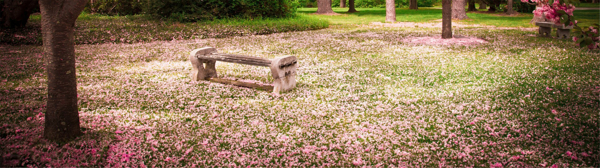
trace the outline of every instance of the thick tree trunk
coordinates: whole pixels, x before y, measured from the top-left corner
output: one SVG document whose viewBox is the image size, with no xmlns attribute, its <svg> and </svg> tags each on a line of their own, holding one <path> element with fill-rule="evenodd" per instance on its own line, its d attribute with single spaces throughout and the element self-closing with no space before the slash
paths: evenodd
<svg viewBox="0 0 600 168">
<path fill-rule="evenodd" d="M 476 0 L 468 0 L 468 7 L 467 11 L 477 11 L 476 7 L 475 6 Z"/>
<path fill-rule="evenodd" d="M 4 0 L 4 6 L 0 6 L 2 12 L 0 15 L 0 27 L 15 28 L 24 27 L 28 20 L 30 15 L 31 15 L 38 5 L 38 0 Z"/>
<path fill-rule="evenodd" d="M 484 0 L 479 0 L 479 9 L 487 9 L 487 5 Z"/>
<path fill-rule="evenodd" d="M 513 15 L 511 14 L 515 14 L 518 13 L 513 10 L 513 0 L 507 0 L 507 9 L 506 14 Z"/>
<path fill-rule="evenodd" d="M 417 0 L 409 0 L 409 9 L 418 9 L 418 5 Z"/>
<path fill-rule="evenodd" d="M 466 0 L 452 0 L 452 19 L 457 19 L 461 20 L 464 19 L 468 19 L 468 18 L 466 14 L 465 8 L 466 4 Z"/>
<path fill-rule="evenodd" d="M 354 1 L 356 0 L 348 0 L 349 4 L 348 2 L 349 8 L 348 13 L 350 13 L 359 12 L 355 9 L 355 5 Z"/>
<path fill-rule="evenodd" d="M 451 15 L 452 17 L 452 0 L 442 0 L 442 24 L 442 38 L 445 39 L 452 38 L 452 26 L 451 24 L 452 20 Z"/>
<path fill-rule="evenodd" d="M 316 14 L 333 14 L 336 12 L 333 12 L 331 5 L 331 0 L 317 0 L 317 1 L 318 8 Z"/>
<path fill-rule="evenodd" d="M 340 8 L 345 8 L 346 6 L 346 0 L 340 0 Z"/>
<path fill-rule="evenodd" d="M 386 22 L 394 22 L 396 21 L 396 17 L 395 4 L 394 0 L 386 0 Z"/>
<path fill-rule="evenodd" d="M 77 90 L 75 61 L 74 40 L 73 36 L 75 21 L 83 9 L 87 1 L 85 0 L 40 0 L 40 8 L 42 19 L 42 24 L 43 42 L 47 67 L 48 79 L 48 94 L 45 119 L 44 137 L 50 140 L 59 142 L 72 140 L 81 134 L 77 102 Z"/>
</svg>

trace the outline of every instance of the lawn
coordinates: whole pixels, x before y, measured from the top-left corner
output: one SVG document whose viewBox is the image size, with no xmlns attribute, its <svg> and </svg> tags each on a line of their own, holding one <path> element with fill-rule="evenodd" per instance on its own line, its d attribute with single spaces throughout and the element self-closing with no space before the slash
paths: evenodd
<svg viewBox="0 0 600 168">
<path fill-rule="evenodd" d="M 470 19 L 455 22 L 467 24 L 475 24 L 502 27 L 519 27 L 528 28 L 537 27 L 533 24 L 529 23 L 533 17 L 533 14 L 529 13 L 521 13 L 515 16 L 507 16 L 502 13 L 489 13 L 480 11 L 478 12 L 468 12 L 467 15 Z M 350 24 L 368 24 L 372 22 L 385 22 L 385 9 L 377 8 L 357 8 L 358 13 L 347 13 L 348 8 L 333 8 L 334 11 L 340 15 L 319 16 L 328 20 L 333 24 L 341 25 Z M 396 19 L 400 22 L 430 22 L 441 21 L 442 16 L 441 9 L 433 8 L 419 8 L 419 10 L 412 10 L 404 8 L 398 8 L 396 11 Z M 583 11 L 574 11 L 575 18 L 579 20 L 581 26 L 588 26 L 600 22 L 600 12 L 592 10 L 585 10 Z M 300 8 L 298 13 L 309 14 L 316 12 L 317 8 Z"/>
<path fill-rule="evenodd" d="M 599 52 L 578 48 L 572 41 L 535 37 L 536 31 L 474 27 L 454 27 L 454 35 L 482 38 L 489 42 L 481 45 L 465 46 L 418 45 L 401 41 L 413 37 L 440 36 L 440 28 L 387 27 L 364 24 L 374 21 L 383 21 L 378 10 L 359 9 L 360 13 L 335 16 L 305 16 L 326 19 L 334 25 L 326 29 L 258 35 L 229 36 L 220 38 L 171 39 L 129 44 L 125 43 L 86 44 L 76 45 L 79 106 L 84 135 L 67 144 L 55 144 L 42 139 L 46 94 L 46 79 L 42 46 L 33 45 L 0 45 L 0 145 L 0 166 L 67 167 L 170 167 L 249 166 L 256 167 L 327 166 L 488 167 L 496 166 L 513 167 L 600 167 L 600 123 L 600 56 Z M 196 82 L 190 80 L 191 63 L 187 60 L 190 50 L 211 45 L 223 53 L 245 54 L 269 58 L 284 55 L 298 56 L 297 87 L 292 91 L 278 95 L 262 91 L 202 81 Z M 217 63 L 217 70 L 221 76 L 247 79 L 268 83 L 272 81 L 268 68 L 225 63 Z M 404 10 L 399 10 L 398 20 L 426 22 L 438 19 L 439 10 L 419 10 L 424 16 L 401 17 Z M 82 19 L 80 24 L 93 24 L 95 20 Z M 304 14 L 313 9 L 300 9 Z"/>
</svg>

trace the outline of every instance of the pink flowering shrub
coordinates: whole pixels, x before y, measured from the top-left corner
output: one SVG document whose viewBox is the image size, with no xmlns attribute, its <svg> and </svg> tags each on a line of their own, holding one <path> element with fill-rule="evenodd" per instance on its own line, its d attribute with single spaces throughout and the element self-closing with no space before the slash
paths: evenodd
<svg viewBox="0 0 600 168">
<path fill-rule="evenodd" d="M 587 46 L 589 50 L 592 50 L 600 48 L 600 42 L 599 44 L 600 38 L 600 34 L 599 36 L 598 30 L 600 26 L 597 24 L 592 25 L 587 28 L 584 28 L 577 26 L 577 22 L 575 22 L 574 30 L 575 36 L 573 36 L 573 40 L 578 46 L 583 47 Z"/>
<path fill-rule="evenodd" d="M 555 0 L 552 4 L 548 3 L 550 1 L 544 0 L 521 0 L 522 2 L 527 3 L 532 2 L 542 6 L 538 6 L 533 12 L 535 16 L 544 16 L 547 20 L 555 23 L 556 24 L 564 24 L 573 25 L 573 22 L 571 22 L 573 14 L 574 9 L 575 11 L 575 6 L 571 4 L 563 3 L 560 2 L 560 0 Z"/>
</svg>

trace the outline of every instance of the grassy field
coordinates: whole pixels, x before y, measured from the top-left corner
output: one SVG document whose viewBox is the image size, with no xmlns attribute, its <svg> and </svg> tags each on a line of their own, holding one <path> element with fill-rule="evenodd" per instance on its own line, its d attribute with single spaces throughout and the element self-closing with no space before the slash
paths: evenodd
<svg viewBox="0 0 600 168">
<path fill-rule="evenodd" d="M 500 13 L 470 12 L 466 14 L 470 19 L 455 22 L 459 23 L 484 25 L 502 27 L 520 27 L 529 28 L 536 26 L 530 23 L 529 24 L 534 14 L 522 13 L 516 16 L 507 16 Z M 333 24 L 368 24 L 372 22 L 385 22 L 385 9 L 377 8 L 356 8 L 360 12 L 354 13 L 347 13 L 348 8 L 333 8 L 334 12 L 341 14 L 337 15 L 320 16 L 320 17 L 328 20 Z M 396 19 L 400 22 L 429 22 L 440 21 L 442 17 L 441 13 L 441 9 L 431 8 L 421 8 L 418 10 L 411 10 L 403 8 L 396 9 Z M 581 26 L 588 26 L 592 24 L 600 22 L 600 12 L 591 10 L 592 11 L 575 11 L 574 15 L 579 21 Z M 298 13 L 310 14 L 316 12 L 317 8 L 300 8 Z"/>
<path fill-rule="evenodd" d="M 600 8 L 600 3 L 580 3 L 575 5 L 577 7 L 595 8 Z M 596 12 L 598 12 L 597 10 Z"/>
<path fill-rule="evenodd" d="M 536 31 L 472 27 L 457 27 L 453 29 L 454 35 L 485 39 L 488 43 L 473 46 L 412 44 L 401 40 L 417 37 L 440 36 L 440 28 L 386 27 L 363 24 L 378 20 L 379 12 L 359 8 L 360 13 L 336 16 L 305 16 L 325 19 L 335 24 L 329 28 L 318 30 L 217 38 L 202 38 L 134 43 L 81 44 L 76 46 L 79 107 L 84 135 L 67 144 L 55 144 L 42 139 L 46 94 L 46 79 L 42 46 L 32 45 L 0 45 L 0 153 L 0 166 L 65 167 L 197 167 L 217 166 L 264 167 L 321 166 L 344 167 L 356 166 L 443 167 L 600 167 L 600 123 L 600 52 L 577 48 L 572 41 L 536 37 Z M 298 59 L 297 87 L 292 91 L 278 95 L 262 91 L 202 81 L 194 83 L 188 76 L 192 67 L 187 58 L 190 50 L 211 45 L 223 53 L 245 54 L 268 58 L 284 55 L 295 55 Z M 253 80 L 265 83 L 272 81 L 268 68 L 225 63 L 217 63 L 219 76 Z M 420 21 L 437 19 L 435 13 L 420 19 L 415 16 L 406 18 Z M 424 13 L 436 10 L 418 10 Z"/>
</svg>

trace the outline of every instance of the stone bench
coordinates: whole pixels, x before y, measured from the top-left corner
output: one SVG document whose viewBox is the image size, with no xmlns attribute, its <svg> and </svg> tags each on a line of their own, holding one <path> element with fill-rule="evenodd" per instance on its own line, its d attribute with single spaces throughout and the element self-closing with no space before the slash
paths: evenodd
<svg viewBox="0 0 600 168">
<path fill-rule="evenodd" d="M 254 84 L 237 81 L 230 81 L 223 79 L 218 79 L 215 65 L 217 60 L 218 61 L 258 66 L 270 67 L 272 76 L 274 81 L 272 89 L 274 93 L 284 92 L 293 89 L 296 84 L 295 75 L 296 77 L 297 59 L 295 56 L 288 56 L 278 57 L 274 59 L 269 59 L 258 57 L 232 54 L 218 53 L 216 49 L 211 47 L 205 47 L 194 50 L 190 53 L 190 59 L 192 66 L 191 78 L 195 81 L 204 80 L 209 80 L 215 82 L 230 84 L 255 88 L 265 88 L 259 87 Z"/>
<path fill-rule="evenodd" d="M 538 32 L 540 36 L 545 37 L 551 37 L 551 30 L 552 28 L 556 28 L 557 30 L 557 38 L 560 39 L 570 39 L 570 32 L 573 27 L 574 26 L 571 26 L 557 25 L 552 22 L 535 22 L 536 26 L 539 26 L 539 30 Z"/>
</svg>

